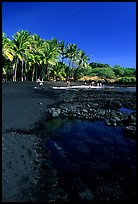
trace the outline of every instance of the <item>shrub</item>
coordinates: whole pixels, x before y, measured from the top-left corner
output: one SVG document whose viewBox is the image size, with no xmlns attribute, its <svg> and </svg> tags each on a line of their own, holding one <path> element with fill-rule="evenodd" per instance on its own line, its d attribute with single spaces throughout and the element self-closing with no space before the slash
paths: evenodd
<svg viewBox="0 0 138 204">
<path fill-rule="evenodd" d="M 115 77 L 114 73 L 112 68 L 96 68 L 92 70 L 92 73 L 97 75 L 98 76 L 102 78 L 114 79 Z"/>
<path fill-rule="evenodd" d="M 136 77 L 122 77 L 117 80 L 118 83 L 129 84 L 135 84 L 136 82 Z"/>
<path fill-rule="evenodd" d="M 120 77 L 135 77 L 136 75 L 136 69 L 134 68 L 128 68 L 117 67 L 113 68 L 113 69 L 115 76 Z"/>
</svg>

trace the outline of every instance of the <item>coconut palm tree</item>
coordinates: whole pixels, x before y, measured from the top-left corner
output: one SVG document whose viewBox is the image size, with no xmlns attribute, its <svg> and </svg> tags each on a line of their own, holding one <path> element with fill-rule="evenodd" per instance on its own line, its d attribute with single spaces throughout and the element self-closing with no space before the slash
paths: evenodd
<svg viewBox="0 0 138 204">
<path fill-rule="evenodd" d="M 40 38 L 41 37 L 36 34 L 35 34 L 31 36 L 29 40 L 30 41 L 30 45 L 28 50 L 26 52 L 27 57 L 28 61 L 29 67 L 32 68 L 32 81 L 34 80 L 34 76 L 36 81 L 38 77 L 38 69 L 37 69 L 40 65 L 41 58 L 43 53 L 43 49 L 42 48 L 44 40 Z"/>
<path fill-rule="evenodd" d="M 2 33 L 2 53 L 3 57 L 4 57 L 10 60 L 11 61 L 13 61 L 14 50 L 12 48 L 12 41 L 8 38 L 7 38 L 5 33 Z"/>
<path fill-rule="evenodd" d="M 50 75 L 53 79 L 54 80 L 61 79 L 59 80 L 64 80 L 66 78 L 66 74 L 65 70 L 67 66 L 67 65 L 62 62 L 56 62 L 55 66 L 50 67 L 49 69 Z"/>
<path fill-rule="evenodd" d="M 2 64 L 3 64 L 2 68 L 2 72 L 3 76 L 5 76 L 6 78 L 7 73 L 10 73 L 10 66 L 9 62 L 12 62 L 13 61 L 14 51 L 12 48 L 12 41 L 8 38 L 7 38 L 5 33 L 2 33 Z"/>
<path fill-rule="evenodd" d="M 50 74 L 49 71 L 49 66 L 53 67 L 52 66 L 57 64 L 55 63 L 59 60 L 58 59 L 59 54 L 57 44 L 55 39 L 53 39 L 51 40 L 45 41 L 43 44 L 42 48 L 43 64 L 45 65 L 44 68 L 45 75 L 48 80 L 49 80 L 50 76 L 48 75 Z"/>
<path fill-rule="evenodd" d="M 28 31 L 27 31 L 21 30 L 23 31 L 18 31 L 12 36 L 13 38 L 12 48 L 14 51 L 14 56 L 13 63 L 14 61 L 13 68 L 13 81 L 14 81 L 18 80 L 16 79 L 17 71 L 19 62 L 20 60 L 22 64 L 21 75 L 21 80 L 23 80 L 23 64 L 25 60 L 25 52 L 29 47 L 30 43 L 29 41 L 30 35 Z"/>
<path fill-rule="evenodd" d="M 77 51 L 77 56 L 76 54 L 77 58 L 76 61 L 79 67 L 81 66 L 82 68 L 86 68 L 88 65 L 88 60 L 90 60 L 90 59 L 86 54 L 85 52 L 80 49 Z"/>
<path fill-rule="evenodd" d="M 66 58 L 66 49 L 65 45 L 63 41 L 59 41 L 58 46 L 59 52 L 61 56 L 61 62 L 64 62 L 64 58 Z"/>
<path fill-rule="evenodd" d="M 66 56 L 69 58 L 68 74 L 67 78 L 68 77 L 69 80 L 69 70 L 71 67 L 71 63 L 72 61 L 72 66 L 75 59 L 76 59 L 77 49 L 77 45 L 75 44 L 67 44 Z"/>
<path fill-rule="evenodd" d="M 27 31 L 22 31 L 22 35 L 21 33 L 22 37 L 22 52 L 21 50 L 22 54 L 21 53 L 22 57 L 22 61 L 21 64 L 22 62 L 21 77 L 21 81 L 25 80 L 23 78 L 23 74 L 24 76 L 27 70 L 24 70 L 24 64 L 26 69 L 27 68 L 26 65 L 26 61 L 25 63 L 26 59 L 26 53 L 28 50 L 30 46 L 30 40 L 31 36 L 29 32 Z"/>
<path fill-rule="evenodd" d="M 58 42 L 56 38 L 50 40 L 46 40 L 42 39 L 36 34 L 31 35 L 27 30 L 21 30 L 23 31 L 18 31 L 13 35 L 13 39 L 11 40 L 2 32 L 2 60 L 4 64 L 2 68 L 4 75 L 12 70 L 13 76 L 12 75 L 13 81 L 20 80 L 22 81 L 28 79 L 36 80 L 40 78 L 44 79 L 45 76 L 48 80 L 50 78 L 50 74 L 54 78 L 65 78 L 69 79 L 70 75 L 74 76 L 75 72 L 74 73 L 75 68 L 87 68 L 88 64 L 89 57 L 82 50 L 78 50 L 76 44 L 69 44 L 65 45 L 63 41 Z M 68 66 L 63 63 L 64 59 L 66 59 Z M 78 77 L 78 70 L 76 73 Z M 10 62 L 11 66 L 8 66 Z"/>
</svg>

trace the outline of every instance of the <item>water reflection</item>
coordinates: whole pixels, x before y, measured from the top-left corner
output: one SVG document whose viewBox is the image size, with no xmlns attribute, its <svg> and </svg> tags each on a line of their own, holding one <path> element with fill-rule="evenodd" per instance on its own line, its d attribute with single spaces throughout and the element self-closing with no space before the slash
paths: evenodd
<svg viewBox="0 0 138 204">
<path fill-rule="evenodd" d="M 134 110 L 123 107 L 122 106 L 119 110 L 119 111 L 127 114 L 132 114 L 130 113 L 136 112 Z"/>
<path fill-rule="evenodd" d="M 58 172 L 59 180 L 60 183 L 67 192 L 71 201 L 80 201 L 84 199 L 88 200 L 92 199 L 96 201 L 104 200 L 104 201 L 108 199 L 112 201 L 117 200 L 127 201 L 131 200 L 135 197 L 136 187 L 135 183 L 136 175 L 136 167 L 135 160 L 136 146 L 135 141 L 125 138 L 124 133 L 123 127 L 114 127 L 108 126 L 103 122 L 90 122 L 77 120 L 61 119 L 53 119 L 46 124 L 47 132 L 50 136 L 50 139 L 46 142 L 46 146 L 51 150 L 51 158 Z M 82 192 L 82 186 L 85 186 L 85 190 L 84 188 Z"/>
</svg>

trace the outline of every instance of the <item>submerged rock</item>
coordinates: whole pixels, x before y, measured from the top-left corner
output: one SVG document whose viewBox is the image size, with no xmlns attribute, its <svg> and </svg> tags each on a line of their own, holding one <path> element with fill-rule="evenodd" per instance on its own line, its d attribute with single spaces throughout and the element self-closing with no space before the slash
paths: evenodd
<svg viewBox="0 0 138 204">
<path fill-rule="evenodd" d="M 92 201 L 90 200 L 94 199 L 94 195 L 93 194 L 89 189 L 90 188 L 88 188 L 84 189 L 84 190 L 79 192 L 79 195 L 82 200 L 87 201 Z"/>
<path fill-rule="evenodd" d="M 61 113 L 61 109 L 56 109 L 56 113 L 60 114 Z"/>
<path fill-rule="evenodd" d="M 132 137 L 136 137 L 136 126 L 131 126 L 133 125 L 129 126 L 126 126 L 125 131 L 126 135 Z"/>
<path fill-rule="evenodd" d="M 55 111 L 52 112 L 52 117 L 58 117 L 59 116 L 57 112 Z"/>
</svg>

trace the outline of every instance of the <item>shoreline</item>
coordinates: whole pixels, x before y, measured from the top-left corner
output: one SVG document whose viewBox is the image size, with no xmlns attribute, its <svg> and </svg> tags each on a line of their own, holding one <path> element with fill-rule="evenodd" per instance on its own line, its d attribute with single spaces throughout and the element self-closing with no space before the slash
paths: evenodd
<svg viewBox="0 0 138 204">
<path fill-rule="evenodd" d="M 43 93 L 36 93 L 32 88 L 38 83 L 32 82 L 34 83 L 8 83 L 4 82 L 2 85 L 2 148 L 2 202 L 27 202 L 32 201 L 36 199 L 34 192 L 36 192 L 36 186 L 39 180 L 40 175 L 38 162 L 40 154 L 38 154 L 40 141 L 39 135 L 36 134 L 33 130 L 34 126 L 43 116 L 44 109 L 55 102 L 50 95 L 47 99 Z M 41 103 L 46 104 L 42 107 Z M 46 89 L 49 90 L 49 88 Z"/>
<path fill-rule="evenodd" d="M 128 131 L 130 135 L 135 132 L 135 123 L 136 117 L 135 113 L 127 115 L 116 110 L 121 107 L 132 108 L 135 112 L 136 106 L 136 94 L 128 92 L 123 93 L 98 90 L 84 90 L 82 89 L 78 91 L 70 90 L 69 91 L 63 90 L 54 90 L 51 88 L 53 84 L 60 85 L 65 85 L 65 83 L 57 82 L 56 83 L 50 82 L 46 82 L 42 87 L 36 82 L 29 82 L 21 83 L 19 82 L 9 83 L 3 82 L 2 103 L 3 103 L 2 110 L 2 120 L 3 124 L 2 141 L 2 151 L 3 155 L 2 166 L 2 181 L 3 191 L 2 193 L 3 201 L 9 202 L 32 201 L 39 202 L 50 201 L 53 197 L 53 201 L 60 199 L 64 202 L 67 198 L 67 196 L 63 189 L 58 187 L 58 181 L 56 176 L 57 172 L 53 168 L 48 156 L 50 151 L 43 149 L 43 134 L 47 134 L 45 127 L 45 123 L 48 119 L 48 117 L 53 118 L 63 117 L 72 118 L 78 118 L 91 121 L 104 119 L 107 117 L 109 125 L 117 125 L 122 123 L 125 126 L 133 126 L 133 130 L 129 129 Z M 49 171 L 45 171 L 46 165 L 50 167 Z M 35 90 L 35 86 L 40 88 Z"/>
</svg>

